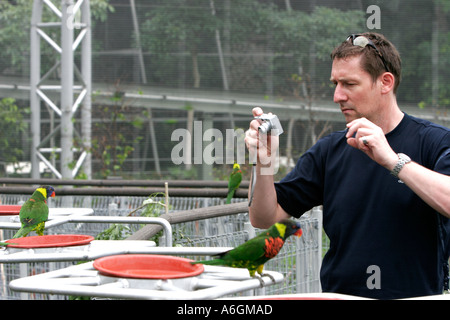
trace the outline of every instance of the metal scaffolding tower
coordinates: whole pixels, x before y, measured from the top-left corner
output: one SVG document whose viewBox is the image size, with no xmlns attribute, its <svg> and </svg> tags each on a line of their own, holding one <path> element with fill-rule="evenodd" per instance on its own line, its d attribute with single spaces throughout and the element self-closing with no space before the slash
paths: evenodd
<svg viewBox="0 0 450 320">
<path fill-rule="evenodd" d="M 59 8 L 50 0 L 34 0 L 31 24 L 30 39 L 31 43 L 30 78 L 30 96 L 31 118 L 32 144 L 31 158 L 32 170 L 31 174 L 32 178 L 40 178 L 39 162 L 43 162 L 58 179 L 70 179 L 74 177 L 82 166 L 87 177 L 91 178 L 91 157 L 89 152 L 91 140 L 91 38 L 90 5 L 89 0 L 62 0 Z M 51 132 L 45 137 L 41 139 L 41 102 L 44 102 L 52 116 L 60 116 L 60 124 L 51 128 Z M 41 40 L 57 52 L 59 58 L 49 70 L 41 70 Z M 74 135 L 73 118 L 79 109 L 81 109 L 81 147 L 75 150 L 73 141 Z M 74 63 L 74 54 L 80 47 L 81 53 L 81 69 Z M 55 84 L 48 80 L 55 72 L 59 74 L 59 83 Z M 43 19 L 44 8 L 48 8 L 52 19 Z M 54 154 L 59 155 L 60 169 L 56 168 Z M 60 147 L 52 145 L 59 133 Z M 55 34 L 60 34 L 60 41 L 51 38 Z M 79 154 L 78 159 L 74 160 L 74 153 Z M 59 93 L 59 106 L 57 97 L 54 92 Z"/>
</svg>

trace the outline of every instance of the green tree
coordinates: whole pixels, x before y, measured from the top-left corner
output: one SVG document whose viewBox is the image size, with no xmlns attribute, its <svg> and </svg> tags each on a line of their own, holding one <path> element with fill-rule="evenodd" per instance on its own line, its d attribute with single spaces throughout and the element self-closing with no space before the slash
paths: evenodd
<svg viewBox="0 0 450 320">
<path fill-rule="evenodd" d="M 30 29 L 33 1 L 31 0 L 24 0 L 6 1 L 2 0 L 0 3 L 0 46 L 3 50 L 0 50 L 0 73 L 2 65 L 8 68 L 13 68 L 19 71 L 28 64 L 25 63 L 29 56 L 30 48 Z M 105 21 L 108 12 L 113 12 L 114 8 L 109 4 L 109 0 L 90 0 L 92 20 Z M 56 54 L 54 50 L 48 46 L 41 46 L 42 60 L 43 65 L 53 65 Z M 54 14 L 44 6 L 43 15 L 43 21 L 55 21 Z M 51 35 L 55 40 L 60 38 L 56 35 Z M 61 2 L 53 1 L 58 7 Z"/>
<path fill-rule="evenodd" d="M 115 176 L 119 174 L 124 170 L 123 166 L 126 160 L 134 150 L 133 144 L 141 140 L 141 136 L 131 139 L 128 128 L 141 128 L 143 124 L 142 118 L 132 115 L 128 115 L 130 112 L 130 102 L 124 98 L 123 93 L 117 89 L 111 99 L 113 105 L 97 106 L 95 115 L 100 117 L 101 121 L 96 122 L 93 127 L 93 133 L 92 146 L 90 151 L 95 159 L 100 160 L 101 169 L 99 173 L 102 179 L 111 176 Z"/>
<path fill-rule="evenodd" d="M 14 4 L 8 1 L 0 1 L 0 45 L 2 49 L 0 52 L 0 69 L 2 65 L 9 68 L 13 67 L 20 68 L 23 64 L 27 56 L 26 53 L 30 52 L 29 45 L 29 30 L 33 1 L 25 0 L 18 0 L 14 2 Z"/>
<path fill-rule="evenodd" d="M 27 109 L 19 108 L 16 104 L 14 99 L 10 98 L 5 98 L 0 101 L 0 127 L 2 128 L 0 131 L 0 161 L 7 163 L 13 163 L 19 161 L 23 154 L 21 137 L 28 127 L 23 119 L 24 115 L 30 111 Z"/>
<path fill-rule="evenodd" d="M 213 16 L 208 2 L 204 1 L 201 2 L 193 0 L 173 0 L 163 2 L 147 14 L 148 19 L 143 24 L 141 28 L 143 46 L 152 52 L 161 55 L 167 54 L 177 50 L 180 44 L 184 44 L 192 59 L 192 69 L 195 88 L 199 88 L 201 81 L 198 58 L 199 48 L 204 46 L 205 41 L 212 40 L 215 31 L 218 26 L 218 20 Z"/>
</svg>

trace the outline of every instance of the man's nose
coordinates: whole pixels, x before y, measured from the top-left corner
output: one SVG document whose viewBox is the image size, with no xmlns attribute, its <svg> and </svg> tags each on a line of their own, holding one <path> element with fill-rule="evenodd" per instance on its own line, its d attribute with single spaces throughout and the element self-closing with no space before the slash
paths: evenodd
<svg viewBox="0 0 450 320">
<path fill-rule="evenodd" d="M 335 88 L 334 95 L 334 101 L 335 103 L 339 103 L 347 100 L 348 98 L 343 89 L 341 85 L 339 84 L 337 84 Z"/>
</svg>

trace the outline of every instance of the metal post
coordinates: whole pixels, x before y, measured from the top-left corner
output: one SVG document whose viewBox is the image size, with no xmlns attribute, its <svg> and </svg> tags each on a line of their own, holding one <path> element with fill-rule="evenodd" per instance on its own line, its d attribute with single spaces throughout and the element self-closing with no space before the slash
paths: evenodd
<svg viewBox="0 0 450 320">
<path fill-rule="evenodd" d="M 91 114 L 92 108 L 91 103 L 92 83 L 92 72 L 91 49 L 92 34 L 91 31 L 91 18 L 89 1 L 84 1 L 81 8 L 82 12 L 82 23 L 84 24 L 87 31 L 82 44 L 82 67 L 81 65 L 84 85 L 86 90 L 86 94 L 82 105 L 81 116 L 82 143 L 86 157 L 83 166 L 83 170 L 88 180 L 92 179 L 92 172 L 91 161 L 92 157 L 90 152 L 91 146 L 91 136 L 92 132 L 91 125 Z"/>
<path fill-rule="evenodd" d="M 223 52 L 221 42 L 220 33 L 218 29 L 216 29 L 215 32 L 216 43 L 219 57 L 220 67 L 222 72 L 223 88 L 226 92 L 229 90 L 227 73 L 226 70 Z M 210 5 L 213 17 L 214 15 L 215 17 L 216 13 L 214 4 L 214 0 L 210 0 Z"/>
<path fill-rule="evenodd" d="M 323 245 L 324 245 L 322 240 L 323 230 L 323 212 L 321 207 L 316 207 L 312 209 L 313 215 L 313 217 L 317 217 L 318 223 L 318 227 L 317 225 L 318 230 L 317 239 L 318 244 L 317 263 L 317 269 L 319 273 L 317 276 L 318 282 L 318 288 L 316 288 L 317 293 L 322 291 L 320 280 L 320 270 L 322 263 Z"/>
<path fill-rule="evenodd" d="M 151 142 L 153 156 L 155 168 L 156 173 L 159 175 L 161 174 L 160 164 L 160 160 L 157 145 L 157 141 L 155 132 L 154 127 L 154 123 L 151 108 L 148 108 L 149 116 L 149 131 Z"/>
<path fill-rule="evenodd" d="M 63 180 L 72 178 L 72 172 L 69 166 L 73 160 L 73 154 L 72 150 L 73 138 L 72 108 L 73 102 L 73 70 L 73 52 L 72 47 L 74 35 L 73 24 L 69 25 L 67 22 L 73 19 L 73 0 L 62 0 L 61 13 L 62 13 L 61 36 L 61 46 L 62 50 L 61 57 L 61 109 L 62 113 L 61 118 L 61 172 Z"/>
<path fill-rule="evenodd" d="M 140 33 L 137 15 L 135 4 L 135 0 L 130 0 L 131 13 L 132 13 L 133 28 L 135 33 L 137 50 L 142 81 L 142 83 L 146 84 L 147 83 L 147 79 L 145 71 L 145 65 L 144 60 L 141 43 L 140 37 Z"/>
<path fill-rule="evenodd" d="M 42 1 L 35 0 L 33 4 L 33 8 L 31 20 L 30 41 L 30 48 L 31 52 L 30 57 L 30 97 L 31 119 L 32 148 L 31 153 L 31 166 L 32 164 L 31 177 L 34 179 L 40 179 L 39 164 L 39 160 L 37 156 L 36 151 L 39 145 L 40 137 L 40 100 L 37 93 L 37 88 L 40 77 L 40 40 L 37 31 L 37 24 L 42 15 Z"/>
<path fill-rule="evenodd" d="M 86 161 L 85 171 L 90 178 L 90 156 L 88 152 L 90 147 L 91 133 L 90 127 L 91 123 L 91 33 L 89 0 L 61 0 L 61 10 L 53 4 L 52 0 L 34 0 L 31 27 L 30 45 L 31 49 L 30 69 L 30 104 L 32 112 L 31 123 L 31 128 L 33 139 L 31 155 L 32 178 L 39 179 L 39 161 L 43 162 L 53 173 L 58 178 L 71 179 L 76 175 L 82 164 Z M 41 141 L 40 98 L 46 103 L 50 110 L 60 117 L 61 123 Z M 73 137 L 74 126 L 73 119 L 80 105 L 82 106 L 82 143 L 83 149 L 73 169 L 71 165 L 74 160 Z M 56 58 L 56 63 L 41 77 L 40 40 L 41 38 L 60 55 L 60 59 Z M 60 171 L 46 158 L 45 154 L 52 154 L 60 151 L 61 166 Z M 74 53 L 82 43 L 82 52 L 81 73 L 74 64 Z M 48 7 L 56 21 L 42 22 L 43 5 Z M 60 45 L 51 36 L 46 30 L 56 27 L 60 28 L 61 32 Z M 61 147 L 55 146 L 45 147 L 46 143 L 54 137 L 56 133 L 60 133 L 61 139 Z M 47 80 L 52 77 L 57 70 L 61 70 L 60 79 L 60 85 L 46 84 Z M 51 98 L 47 92 L 58 92 L 59 89 L 60 107 Z M 74 21 L 81 10 L 82 16 L 82 23 Z M 77 75 L 77 80 L 83 84 L 74 86 L 74 75 Z M 74 29 L 79 29 L 77 37 L 74 41 Z M 76 90 L 80 91 L 74 100 Z"/>
</svg>

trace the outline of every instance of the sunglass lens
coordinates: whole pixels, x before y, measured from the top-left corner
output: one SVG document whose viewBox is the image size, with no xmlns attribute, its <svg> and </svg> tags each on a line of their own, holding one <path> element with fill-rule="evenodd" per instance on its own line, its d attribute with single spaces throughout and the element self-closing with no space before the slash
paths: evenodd
<svg viewBox="0 0 450 320">
<path fill-rule="evenodd" d="M 361 37 L 357 37 L 353 40 L 353 44 L 357 46 L 359 46 L 363 48 L 367 46 L 369 44 L 369 40 L 365 37 L 359 36 Z"/>
</svg>

